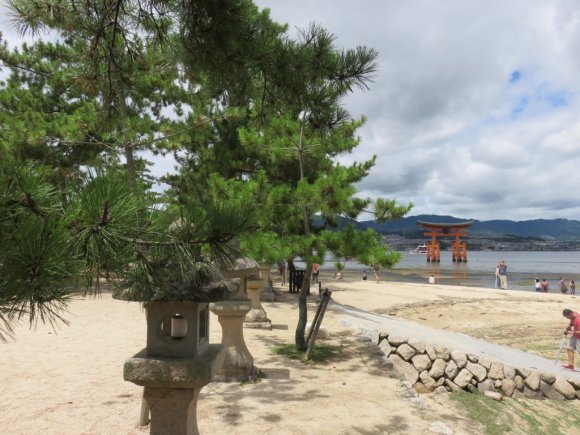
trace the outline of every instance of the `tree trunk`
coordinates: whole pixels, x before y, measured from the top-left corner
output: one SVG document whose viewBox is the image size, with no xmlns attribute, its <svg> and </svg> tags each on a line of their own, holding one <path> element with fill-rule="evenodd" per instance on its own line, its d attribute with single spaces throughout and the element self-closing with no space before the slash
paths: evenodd
<svg viewBox="0 0 580 435">
<path fill-rule="evenodd" d="M 125 155 L 127 168 L 127 174 L 130 186 L 132 189 L 136 189 L 136 173 L 134 157 L 134 149 L 132 145 L 128 143 L 125 143 L 124 146 Z"/>
<path fill-rule="evenodd" d="M 127 170 L 127 174 L 129 182 L 131 189 L 136 190 L 136 172 L 134 155 L 135 151 L 133 144 L 129 140 L 127 121 L 127 110 L 125 98 L 123 93 L 120 98 L 120 103 L 121 123 L 123 131 L 123 142 L 124 152 L 126 160 Z"/>
<path fill-rule="evenodd" d="M 295 333 L 295 344 L 298 351 L 306 351 L 307 345 L 305 338 L 305 332 L 307 321 L 307 298 L 310 285 L 311 275 L 311 265 L 307 263 L 303 281 L 300 289 L 298 301 L 299 317 Z"/>
<path fill-rule="evenodd" d="M 306 249 L 305 256 L 307 260 L 306 268 L 304 278 L 300 289 L 298 301 L 299 313 L 299 317 L 295 333 L 295 344 L 298 351 L 307 351 L 307 344 L 305 338 L 305 330 L 307 322 L 307 299 L 311 278 L 311 266 L 309 259 L 312 255 L 312 248 L 310 247 Z M 304 179 L 305 173 L 304 151 L 302 147 L 303 143 L 304 125 L 304 121 L 303 121 L 300 134 L 300 142 L 298 147 L 300 179 Z M 309 221 L 309 216 L 307 207 L 303 205 L 303 232 L 306 237 L 310 234 Z"/>
<path fill-rule="evenodd" d="M 380 281 L 380 268 L 375 266 L 374 268 L 374 272 L 376 281 L 376 283 L 379 283 Z"/>
</svg>

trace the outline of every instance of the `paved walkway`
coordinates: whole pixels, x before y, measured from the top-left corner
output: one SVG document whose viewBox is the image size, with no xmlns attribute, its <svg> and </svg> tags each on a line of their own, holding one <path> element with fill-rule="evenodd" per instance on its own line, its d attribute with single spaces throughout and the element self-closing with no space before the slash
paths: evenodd
<svg viewBox="0 0 580 435">
<path fill-rule="evenodd" d="M 491 360 L 515 367 L 533 369 L 559 376 L 565 379 L 573 379 L 580 380 L 580 370 L 573 371 L 562 369 L 560 363 L 555 364 L 555 360 L 551 360 L 512 348 L 479 340 L 464 334 L 430 328 L 411 321 L 372 313 L 332 301 L 328 308 L 334 312 L 344 316 L 340 321 L 356 329 L 365 329 L 382 333 L 386 332 L 409 338 L 413 338 L 425 343 L 435 345 L 442 345 L 451 350 L 456 350 L 486 357 Z M 561 342 L 554 342 L 556 353 Z M 576 358 L 580 357 L 577 353 Z"/>
</svg>

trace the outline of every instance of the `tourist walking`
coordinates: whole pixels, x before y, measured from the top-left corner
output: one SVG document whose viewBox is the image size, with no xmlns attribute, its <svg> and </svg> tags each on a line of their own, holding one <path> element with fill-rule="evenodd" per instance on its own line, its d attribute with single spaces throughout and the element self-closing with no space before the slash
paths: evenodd
<svg viewBox="0 0 580 435">
<path fill-rule="evenodd" d="M 312 283 L 318 283 L 319 278 L 320 264 L 316 263 L 315 262 L 312 266 Z"/>
<path fill-rule="evenodd" d="M 498 272 L 500 281 L 500 285 L 501 289 L 507 290 L 507 266 L 504 261 L 505 260 L 501 260 L 499 263 L 498 268 Z"/>
<path fill-rule="evenodd" d="M 575 281 L 571 279 L 569 287 L 569 291 L 571 295 L 575 295 Z"/>
<path fill-rule="evenodd" d="M 564 331 L 564 337 L 571 333 L 567 348 L 568 358 L 568 365 L 563 365 L 563 368 L 567 369 L 574 370 L 574 350 L 580 352 L 580 315 L 576 312 L 569 309 L 563 309 L 563 316 L 569 320 L 570 322 L 568 326 Z"/>
<path fill-rule="evenodd" d="M 548 293 L 549 291 L 549 284 L 545 278 L 542 281 L 541 285 L 542 287 L 542 292 L 544 293 Z"/>
<path fill-rule="evenodd" d="M 537 292 L 541 293 L 542 291 L 542 285 L 539 278 L 538 280 L 536 277 L 535 282 L 535 292 Z"/>
<path fill-rule="evenodd" d="M 563 277 L 560 277 L 559 286 L 561 294 L 567 294 L 568 290 L 566 283 Z"/>
</svg>

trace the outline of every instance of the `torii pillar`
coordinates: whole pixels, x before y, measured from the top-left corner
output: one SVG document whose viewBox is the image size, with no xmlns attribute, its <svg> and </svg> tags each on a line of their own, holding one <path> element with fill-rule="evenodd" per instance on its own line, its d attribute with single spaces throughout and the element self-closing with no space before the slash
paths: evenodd
<svg viewBox="0 0 580 435">
<path fill-rule="evenodd" d="M 456 223 L 434 223 L 417 221 L 417 224 L 427 231 L 423 236 L 431 237 L 431 241 L 426 241 L 427 250 L 426 257 L 427 262 L 440 262 L 440 244 L 437 237 L 456 237 L 452 242 L 452 262 L 467 262 L 467 245 L 466 241 L 462 241 L 461 237 L 467 237 L 468 234 L 467 229 L 475 222 L 471 221 Z"/>
</svg>

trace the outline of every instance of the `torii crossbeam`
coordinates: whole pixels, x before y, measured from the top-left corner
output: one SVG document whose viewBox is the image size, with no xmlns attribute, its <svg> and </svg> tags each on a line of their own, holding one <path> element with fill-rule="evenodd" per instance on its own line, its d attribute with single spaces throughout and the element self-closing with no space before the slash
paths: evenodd
<svg viewBox="0 0 580 435">
<path fill-rule="evenodd" d="M 466 229 L 474 223 L 474 220 L 457 223 L 433 223 L 421 221 L 417 221 L 417 225 L 419 225 L 429 232 L 424 233 L 425 236 L 430 236 L 431 240 L 426 242 L 427 250 L 426 258 L 428 262 L 440 262 L 440 244 L 436 237 L 451 237 L 455 236 L 455 240 L 452 243 L 452 262 L 467 262 L 467 245 L 466 241 L 461 241 L 461 236 L 467 237 L 468 233 Z"/>
</svg>

